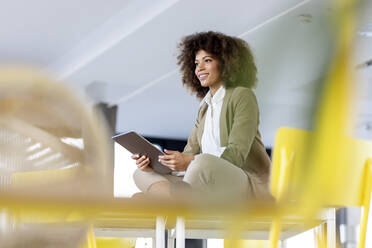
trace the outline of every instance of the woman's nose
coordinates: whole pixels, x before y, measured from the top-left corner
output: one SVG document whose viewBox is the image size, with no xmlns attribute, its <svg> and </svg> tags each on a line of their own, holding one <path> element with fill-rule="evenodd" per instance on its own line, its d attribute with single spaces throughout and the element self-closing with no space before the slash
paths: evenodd
<svg viewBox="0 0 372 248">
<path fill-rule="evenodd" d="M 198 63 L 197 70 L 198 71 L 200 71 L 205 69 L 204 66 L 204 64 L 200 63 L 199 65 Z"/>
</svg>

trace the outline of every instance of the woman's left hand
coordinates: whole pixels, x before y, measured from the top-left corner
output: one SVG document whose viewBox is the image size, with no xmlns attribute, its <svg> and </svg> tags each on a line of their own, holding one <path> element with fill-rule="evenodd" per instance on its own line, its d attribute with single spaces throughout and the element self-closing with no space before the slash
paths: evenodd
<svg viewBox="0 0 372 248">
<path fill-rule="evenodd" d="M 178 171 L 185 171 L 188 167 L 190 163 L 194 158 L 194 155 L 181 153 L 177 151 L 168 150 L 164 149 L 164 152 L 167 154 L 159 156 L 159 162 L 173 170 Z"/>
</svg>

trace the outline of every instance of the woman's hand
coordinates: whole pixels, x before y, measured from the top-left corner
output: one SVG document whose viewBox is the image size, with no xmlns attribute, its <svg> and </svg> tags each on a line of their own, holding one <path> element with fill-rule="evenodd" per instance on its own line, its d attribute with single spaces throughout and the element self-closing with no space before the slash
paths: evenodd
<svg viewBox="0 0 372 248">
<path fill-rule="evenodd" d="M 185 171 L 188 167 L 190 163 L 194 158 L 194 155 L 188 154 L 184 154 L 177 151 L 168 150 L 164 149 L 164 152 L 167 154 L 159 156 L 159 162 L 173 170 L 178 171 Z"/>
<path fill-rule="evenodd" d="M 145 155 L 141 156 L 139 154 L 135 154 L 130 157 L 135 160 L 136 160 L 136 164 L 139 169 L 145 172 L 151 172 L 154 170 L 149 166 L 150 164 L 150 159 L 146 156 Z"/>
</svg>

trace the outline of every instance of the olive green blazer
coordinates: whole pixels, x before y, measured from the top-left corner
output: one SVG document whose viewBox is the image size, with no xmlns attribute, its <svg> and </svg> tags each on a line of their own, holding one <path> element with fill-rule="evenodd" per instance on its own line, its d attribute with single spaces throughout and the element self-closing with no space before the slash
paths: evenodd
<svg viewBox="0 0 372 248">
<path fill-rule="evenodd" d="M 259 121 L 259 112 L 256 97 L 251 89 L 242 87 L 227 88 L 223 101 L 220 118 L 220 145 L 226 148 L 220 157 L 243 169 L 251 178 L 255 177 L 262 183 L 266 184 L 268 180 L 270 168 L 270 160 L 267 154 L 264 146 L 261 140 L 261 136 L 258 129 Z M 187 145 L 185 146 L 184 153 L 192 154 L 196 155 L 201 153 L 201 141 L 203 133 L 206 113 L 208 106 L 205 102 L 199 109 L 195 125 L 188 139 Z"/>
</svg>

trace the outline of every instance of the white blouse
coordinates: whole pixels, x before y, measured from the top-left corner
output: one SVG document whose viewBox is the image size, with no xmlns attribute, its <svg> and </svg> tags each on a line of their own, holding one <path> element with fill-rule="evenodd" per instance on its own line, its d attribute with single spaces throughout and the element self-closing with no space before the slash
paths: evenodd
<svg viewBox="0 0 372 248">
<path fill-rule="evenodd" d="M 226 147 L 221 147 L 220 142 L 220 116 L 224 97 L 226 91 L 222 85 L 212 97 L 209 90 L 201 103 L 206 102 L 208 106 L 205 120 L 204 129 L 201 142 L 201 149 L 202 153 L 212 154 L 218 157 L 221 156 Z"/>
</svg>

